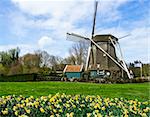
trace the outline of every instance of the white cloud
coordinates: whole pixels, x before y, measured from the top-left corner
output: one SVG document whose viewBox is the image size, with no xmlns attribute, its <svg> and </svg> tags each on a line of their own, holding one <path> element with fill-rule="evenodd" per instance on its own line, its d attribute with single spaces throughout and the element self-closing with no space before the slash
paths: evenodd
<svg viewBox="0 0 150 117">
<path fill-rule="evenodd" d="M 17 6 L 22 10 L 23 10 L 23 11 L 28 13 L 28 12 L 32 14 L 33 15 L 38 15 L 48 13 L 49 9 L 48 4 L 45 4 L 45 6 L 41 0 L 35 0 L 37 1 L 33 0 L 29 1 L 30 0 L 20 0 L 22 1 L 18 0 L 12 0 L 16 5 Z M 49 1 L 44 1 L 47 2 Z"/>
<path fill-rule="evenodd" d="M 33 15 L 49 15 L 53 21 L 58 21 L 63 23 L 65 21 L 70 23 L 74 23 L 79 20 L 89 19 L 93 19 L 94 1 L 95 0 L 67 0 L 63 1 L 58 0 L 54 1 L 48 0 L 12 0 L 14 4 L 20 8 L 23 12 Z M 129 0 L 100 0 L 99 3 L 98 9 L 98 13 L 104 18 L 104 21 L 117 20 L 120 16 L 120 15 L 117 9 L 118 7 L 128 1 Z"/>
<path fill-rule="evenodd" d="M 73 1 L 51 1 L 47 0 L 43 1 L 39 0 L 16 0 L 12 0 L 16 6 L 17 6 L 24 12 L 30 15 L 36 16 L 41 15 L 50 16 L 49 18 L 43 21 L 44 20 L 37 20 L 29 18 L 22 14 L 12 13 L 10 17 L 11 17 L 13 23 L 12 29 L 15 34 L 15 35 L 20 36 L 18 35 L 23 35 L 23 36 L 28 33 L 28 29 L 31 28 L 35 28 L 39 29 L 44 30 L 44 29 L 53 31 L 55 31 L 50 34 L 58 38 L 64 39 L 66 35 L 66 32 L 70 32 L 72 31 L 79 32 L 79 30 L 82 34 L 82 31 L 87 34 L 87 30 L 89 29 L 85 29 L 82 27 L 77 27 L 75 26 L 77 21 L 86 19 L 90 18 L 92 19 L 93 15 L 92 13 L 92 18 L 91 15 L 92 12 L 93 14 L 93 10 L 89 9 L 89 8 L 93 2 L 90 1 L 86 2 L 78 1 L 71 0 Z"/>
<path fill-rule="evenodd" d="M 66 12 L 67 14 L 69 10 L 72 10 L 72 7 L 76 6 L 76 3 L 80 2 L 78 1 L 73 0 L 67 1 L 63 0 L 65 1 L 55 0 L 56 1 L 48 0 L 20 0 L 22 1 L 18 0 L 12 0 L 15 4 L 17 6 L 23 11 L 30 14 L 35 15 L 47 14 L 51 14 L 53 16 L 51 17 L 60 18 L 64 15 L 66 15 Z"/>
<path fill-rule="evenodd" d="M 51 46 L 54 42 L 54 41 L 51 37 L 45 36 L 41 37 L 38 41 L 38 44 L 40 48 L 45 48 L 43 47 Z"/>
<path fill-rule="evenodd" d="M 12 2 L 24 12 L 31 15 L 35 16 L 42 15 L 49 16 L 49 18 L 45 20 L 44 21 L 40 20 L 29 19 L 22 15 L 22 20 L 19 16 L 20 20 L 16 15 L 14 17 L 13 15 L 14 28 L 13 28 L 18 35 L 21 34 L 21 30 L 23 35 L 24 34 L 28 33 L 26 29 L 33 27 L 34 28 L 38 28 L 42 30 L 46 29 L 47 30 L 52 30 L 51 35 L 58 38 L 65 39 L 66 33 L 67 32 L 74 32 L 80 34 L 82 34 L 89 37 L 91 33 L 92 22 L 93 18 L 94 2 L 94 0 L 61 0 L 63 1 L 58 0 L 54 1 L 50 0 L 12 0 Z M 116 20 L 121 17 L 117 9 L 118 7 L 128 1 L 129 0 L 100 0 L 99 3 L 98 10 L 98 14 L 101 17 L 97 17 L 97 22 L 101 21 L 100 24 L 106 21 L 115 20 Z M 80 21 L 84 22 L 88 20 L 92 21 L 91 22 L 90 25 L 88 23 L 89 28 L 85 27 L 77 26 L 75 25 Z"/>
</svg>

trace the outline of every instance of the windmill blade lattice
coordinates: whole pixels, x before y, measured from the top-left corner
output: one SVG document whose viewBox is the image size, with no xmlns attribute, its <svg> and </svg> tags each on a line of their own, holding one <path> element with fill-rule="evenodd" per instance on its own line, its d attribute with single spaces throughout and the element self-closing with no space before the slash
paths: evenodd
<svg viewBox="0 0 150 117">
<path fill-rule="evenodd" d="M 67 40 L 75 42 L 82 42 L 89 41 L 90 43 L 90 40 L 86 37 L 84 37 L 74 33 L 67 33 L 66 38 L 67 36 Z"/>
</svg>

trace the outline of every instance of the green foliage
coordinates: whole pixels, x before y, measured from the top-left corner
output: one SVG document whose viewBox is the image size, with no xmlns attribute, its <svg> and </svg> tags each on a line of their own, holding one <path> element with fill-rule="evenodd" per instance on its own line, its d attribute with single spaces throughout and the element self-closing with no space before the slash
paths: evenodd
<svg viewBox="0 0 150 117">
<path fill-rule="evenodd" d="M 41 67 L 39 71 L 40 74 L 45 75 L 49 75 L 50 74 L 52 70 L 50 68 L 46 67 Z"/>
<path fill-rule="evenodd" d="M 12 64 L 7 75 L 21 74 L 23 73 L 23 66 L 20 64 Z"/>
<path fill-rule="evenodd" d="M 8 73 L 9 69 L 5 66 L 4 67 L 1 63 L 0 65 L 0 75 L 3 75 Z"/>
<path fill-rule="evenodd" d="M 132 70 L 135 78 L 136 77 L 140 77 L 141 72 L 140 69 L 141 68 L 136 67 L 132 68 Z"/>
<path fill-rule="evenodd" d="M 9 51 L 3 52 L 5 51 L 0 52 L 1 62 L 3 65 L 4 66 L 10 67 L 12 63 L 16 63 L 18 61 L 19 57 L 20 50 L 18 47 L 14 49 L 10 49 Z"/>
<path fill-rule="evenodd" d="M 7 52 L 0 52 L 1 62 L 3 66 L 9 67 L 13 61 L 12 62 L 11 55 Z"/>
<path fill-rule="evenodd" d="M 0 63 L 1 61 L 0 68 L 0 74 L 5 74 L 3 75 L 11 74 L 15 74 L 22 73 L 22 69 L 20 63 L 18 62 L 20 50 L 18 47 L 14 49 L 10 49 L 9 51 L 3 52 L 5 51 L 0 52 Z"/>
<path fill-rule="evenodd" d="M 10 52 L 1 52 L 0 54 L 2 58 L 0 66 L 0 74 L 9 75 L 21 74 L 32 73 L 38 73 L 40 68 L 40 63 L 39 56 L 35 54 L 28 54 L 20 58 L 18 58 L 19 56 L 15 49 L 11 49 L 11 50 L 8 51 Z"/>
<path fill-rule="evenodd" d="M 35 67 L 39 67 L 40 65 L 40 56 L 36 54 L 27 54 L 23 56 L 23 60 L 22 60 L 24 65 L 28 67 L 29 68 Z"/>
<path fill-rule="evenodd" d="M 84 80 L 87 81 L 88 81 L 90 76 L 90 72 L 88 71 L 86 71 L 82 73 L 81 76 L 81 78 L 84 82 Z"/>
<path fill-rule="evenodd" d="M 150 76 L 150 64 L 143 64 L 142 68 L 143 76 Z"/>
<path fill-rule="evenodd" d="M 8 52 L 12 61 L 14 62 L 19 59 L 19 57 L 20 49 L 17 47 L 18 48 L 10 49 Z"/>
<path fill-rule="evenodd" d="M 86 83 L 81 83 L 75 82 L 77 83 L 69 82 L 0 82 L 0 96 L 7 95 L 14 95 L 12 94 L 19 95 L 28 96 L 32 95 L 37 97 L 42 96 L 48 95 L 50 94 L 54 94 L 58 92 L 60 93 L 64 93 L 74 95 L 74 94 L 93 95 L 100 95 L 104 97 L 108 97 L 112 98 L 116 97 L 119 98 L 121 97 L 129 99 L 134 99 L 136 98 L 140 100 L 148 100 L 149 98 L 149 89 L 150 91 L 149 83 L 130 84 L 104 84 Z"/>
</svg>

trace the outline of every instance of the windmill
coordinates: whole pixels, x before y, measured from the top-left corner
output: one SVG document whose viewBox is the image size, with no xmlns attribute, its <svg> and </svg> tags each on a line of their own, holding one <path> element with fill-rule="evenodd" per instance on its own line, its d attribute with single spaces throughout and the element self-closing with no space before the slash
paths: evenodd
<svg viewBox="0 0 150 117">
<path fill-rule="evenodd" d="M 130 74 L 126 65 L 125 61 L 124 61 L 120 46 L 119 41 L 118 41 L 120 38 L 118 38 L 110 34 L 100 35 L 94 35 L 95 28 L 96 22 L 96 17 L 97 11 L 98 1 L 95 2 L 95 7 L 93 20 L 93 24 L 91 38 L 89 38 L 72 33 L 67 33 L 67 38 L 72 39 L 82 40 L 86 40 L 90 41 L 90 45 L 88 51 L 87 59 L 86 62 L 85 71 L 90 71 L 90 73 L 92 77 L 94 76 L 111 77 L 115 78 L 123 77 L 123 74 L 126 73 L 129 79 L 130 78 L 131 78 Z M 117 51 L 120 55 L 120 59 L 117 55 Z M 122 37 L 121 38 L 123 38 L 125 37 L 129 35 L 127 35 Z"/>
</svg>

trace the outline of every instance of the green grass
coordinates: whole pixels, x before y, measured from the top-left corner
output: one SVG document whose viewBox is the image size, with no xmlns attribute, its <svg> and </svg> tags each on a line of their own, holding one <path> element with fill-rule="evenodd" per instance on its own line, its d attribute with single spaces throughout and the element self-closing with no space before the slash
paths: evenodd
<svg viewBox="0 0 150 117">
<path fill-rule="evenodd" d="M 103 84 L 85 83 L 79 83 L 61 82 L 0 82 L 0 96 L 7 95 L 13 95 L 11 94 L 19 95 L 28 96 L 32 95 L 36 97 L 38 97 L 44 95 L 55 94 L 59 92 L 60 93 L 71 94 L 75 94 L 94 95 L 99 95 L 103 97 L 108 97 L 112 98 L 117 97 L 117 98 L 122 97 L 130 99 L 136 99 L 134 98 L 141 100 L 141 101 L 148 100 L 150 95 L 150 83 L 132 84 Z"/>
</svg>

